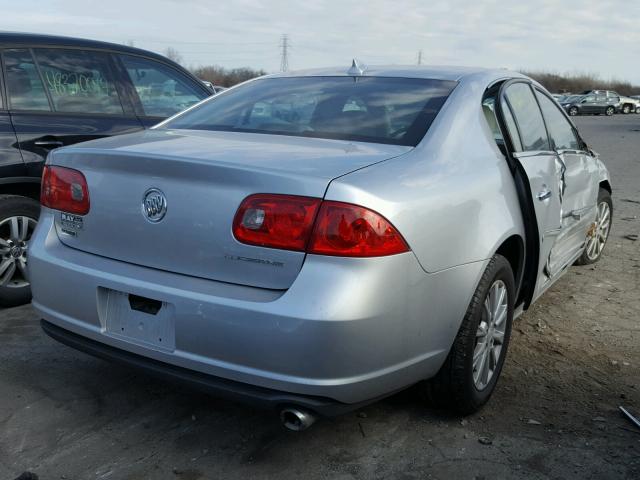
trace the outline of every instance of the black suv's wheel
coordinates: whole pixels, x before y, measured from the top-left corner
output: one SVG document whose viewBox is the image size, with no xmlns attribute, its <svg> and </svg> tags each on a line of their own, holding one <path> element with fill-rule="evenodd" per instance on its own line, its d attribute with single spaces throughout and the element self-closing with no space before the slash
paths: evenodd
<svg viewBox="0 0 640 480">
<path fill-rule="evenodd" d="M 574 116 L 578 115 L 579 111 L 577 107 L 573 106 L 574 107 L 570 107 L 568 112 L 570 116 Z"/>
<path fill-rule="evenodd" d="M 575 263 L 579 265 L 587 265 L 597 262 L 601 257 L 609 235 L 612 223 L 612 216 L 613 208 L 611 196 L 607 190 L 600 188 L 598 198 L 596 218 L 594 223 L 588 231 L 584 250 L 581 257 Z"/>
<path fill-rule="evenodd" d="M 615 110 L 613 106 L 609 106 L 605 111 L 605 114 L 608 116 L 612 116 L 615 112 Z"/>
<path fill-rule="evenodd" d="M 11 195 L 0 195 L 0 307 L 8 307 L 20 305 L 29 302 L 31 298 L 30 286 L 26 269 L 28 242 L 35 228 L 39 215 L 39 204 L 31 198 Z"/>
<path fill-rule="evenodd" d="M 438 374 L 432 379 L 424 383 L 424 390 L 428 399 L 435 405 L 449 407 L 462 414 L 469 414 L 475 412 L 488 401 L 495 388 L 505 360 L 511 332 L 515 294 L 514 276 L 509 262 L 502 255 L 494 255 L 487 267 L 473 296 L 464 319 L 449 353 Z"/>
</svg>

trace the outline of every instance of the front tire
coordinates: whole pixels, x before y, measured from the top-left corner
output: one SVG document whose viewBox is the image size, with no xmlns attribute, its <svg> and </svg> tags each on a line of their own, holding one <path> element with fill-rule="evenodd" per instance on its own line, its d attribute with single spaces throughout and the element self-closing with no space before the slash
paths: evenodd
<svg viewBox="0 0 640 480">
<path fill-rule="evenodd" d="M 465 415 L 476 412 L 489 400 L 495 388 L 506 357 L 512 326 L 515 295 L 515 287 L 514 276 L 509 262 L 502 255 L 493 255 L 477 287 L 452 347 L 442 367 L 434 378 L 424 383 L 424 390 L 428 399 L 436 406 L 445 406 Z"/>
<path fill-rule="evenodd" d="M 622 113 L 625 114 L 629 114 L 631 111 L 631 107 L 628 105 L 624 105 L 622 109 Z"/>
<path fill-rule="evenodd" d="M 593 226 L 589 230 L 585 243 L 585 247 L 581 256 L 575 263 L 578 265 L 588 265 L 597 262 L 601 257 L 610 233 L 613 209 L 611 195 L 607 190 L 600 188 L 598 197 L 596 219 Z"/>
<path fill-rule="evenodd" d="M 578 115 L 579 111 L 577 107 L 571 107 L 568 112 L 570 116 L 574 116 Z"/>
<path fill-rule="evenodd" d="M 39 217 L 39 204 L 31 198 L 13 195 L 0 195 L 0 307 L 11 307 L 28 303 L 31 299 L 30 283 L 28 279 L 26 267 L 27 257 L 27 246 Z"/>
<path fill-rule="evenodd" d="M 615 111 L 614 107 L 610 107 L 612 106 L 606 108 L 605 113 L 607 116 L 612 116 L 615 112 Z"/>
</svg>

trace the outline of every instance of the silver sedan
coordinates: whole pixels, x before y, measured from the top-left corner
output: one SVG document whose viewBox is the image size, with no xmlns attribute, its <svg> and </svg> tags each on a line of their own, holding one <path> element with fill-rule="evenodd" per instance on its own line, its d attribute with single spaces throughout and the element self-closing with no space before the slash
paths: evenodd
<svg viewBox="0 0 640 480">
<path fill-rule="evenodd" d="M 57 149 L 49 156 L 43 178 L 42 213 L 30 246 L 28 261 L 34 304 L 47 334 L 74 347 L 198 385 L 220 395 L 266 405 L 279 411 L 286 427 L 302 430 L 317 416 L 341 413 L 418 383 L 432 400 L 467 414 L 480 408 L 493 393 L 506 357 L 513 319 L 528 307 L 574 263 L 587 264 L 600 259 L 611 227 L 611 186 L 607 170 L 548 92 L 529 78 L 512 72 L 462 68 L 361 67 L 354 62 L 353 67 L 267 76 L 234 87 L 191 108 L 148 131 Z"/>
</svg>

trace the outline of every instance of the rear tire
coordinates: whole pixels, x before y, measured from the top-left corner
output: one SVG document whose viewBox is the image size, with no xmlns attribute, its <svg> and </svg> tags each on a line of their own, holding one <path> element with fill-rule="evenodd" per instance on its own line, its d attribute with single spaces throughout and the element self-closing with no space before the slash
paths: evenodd
<svg viewBox="0 0 640 480">
<path fill-rule="evenodd" d="M 603 252 L 611 230 L 613 209 L 611 195 L 607 190 L 600 188 L 598 197 L 597 208 L 598 208 L 595 229 L 591 229 L 587 237 L 585 244 L 585 248 L 582 254 L 575 263 L 577 265 L 587 265 L 595 263 L 601 258 Z M 606 218 L 601 218 L 606 215 Z"/>
<path fill-rule="evenodd" d="M 628 105 L 624 105 L 622 109 L 622 113 L 625 114 L 629 114 L 631 111 L 631 107 Z"/>
<path fill-rule="evenodd" d="M 445 362 L 436 376 L 422 384 L 424 394 L 433 405 L 452 409 L 461 414 L 466 415 L 477 411 L 489 400 L 495 388 L 506 357 L 512 326 L 515 295 L 515 287 L 514 276 L 509 262 L 502 255 L 494 255 L 487 267 L 473 296 L 460 328 Z M 504 293 L 506 297 L 495 310 L 503 313 L 498 315 L 490 315 L 491 306 L 497 303 L 491 299 L 500 297 L 494 294 L 497 290 Z M 488 373 L 489 377 L 485 377 L 481 374 L 486 360 L 487 369 L 494 369 Z M 502 323 L 497 322 L 492 326 L 492 319 L 502 318 Z M 498 346 L 500 351 L 495 353 Z"/>
<path fill-rule="evenodd" d="M 40 208 L 38 202 L 27 197 L 12 195 L 0 195 L 0 282 L 5 283 L 5 286 L 0 286 L 0 307 L 11 307 L 28 303 L 31 299 L 30 285 L 26 276 L 19 267 L 26 256 L 26 249 L 22 244 L 28 242 L 39 216 Z M 21 236 L 15 234 L 16 224 L 19 232 L 23 232 L 23 217 L 26 230 L 23 239 L 15 238 Z M 20 253 L 13 248 L 20 248 L 25 255 L 18 258 L 13 257 L 12 252 Z M 15 225 L 12 219 L 18 219 Z"/>
<path fill-rule="evenodd" d="M 571 107 L 568 112 L 570 116 L 574 116 L 578 115 L 579 111 L 577 107 Z"/>
</svg>

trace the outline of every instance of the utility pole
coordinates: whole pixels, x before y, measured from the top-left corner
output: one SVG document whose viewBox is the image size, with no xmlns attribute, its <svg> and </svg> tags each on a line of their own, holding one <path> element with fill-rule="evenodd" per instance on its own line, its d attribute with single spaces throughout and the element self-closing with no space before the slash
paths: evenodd
<svg viewBox="0 0 640 480">
<path fill-rule="evenodd" d="M 422 65 L 422 60 L 423 52 L 424 51 L 420 50 L 418 51 L 417 64 L 418 65 Z"/>
<path fill-rule="evenodd" d="M 281 38 L 281 45 L 280 43 L 281 51 L 281 66 L 280 68 L 281 72 L 286 72 L 289 68 L 288 60 L 289 48 L 290 47 L 289 43 L 288 34 L 283 34 Z"/>
</svg>

